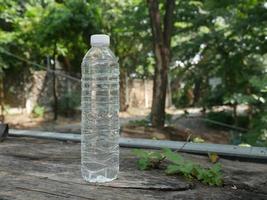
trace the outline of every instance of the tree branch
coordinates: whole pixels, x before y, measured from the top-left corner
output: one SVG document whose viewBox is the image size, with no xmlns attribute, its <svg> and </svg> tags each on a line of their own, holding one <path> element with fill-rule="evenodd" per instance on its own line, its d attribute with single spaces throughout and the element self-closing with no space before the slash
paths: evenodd
<svg viewBox="0 0 267 200">
<path fill-rule="evenodd" d="M 173 17 L 175 4 L 175 0 L 166 0 L 165 5 L 164 25 L 163 36 L 164 41 L 164 45 L 168 48 L 170 48 L 171 36 L 173 24 Z"/>
<path fill-rule="evenodd" d="M 163 44 L 163 38 L 161 25 L 160 18 L 160 14 L 158 6 L 159 5 L 158 0 L 148 0 L 149 12 L 150 19 L 151 23 L 152 33 L 154 40 L 155 41 L 158 43 Z"/>
</svg>

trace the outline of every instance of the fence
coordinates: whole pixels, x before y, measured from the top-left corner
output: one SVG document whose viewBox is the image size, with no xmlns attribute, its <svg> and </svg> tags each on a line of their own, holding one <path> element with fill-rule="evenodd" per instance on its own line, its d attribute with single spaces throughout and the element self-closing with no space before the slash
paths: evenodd
<svg viewBox="0 0 267 200">
<path fill-rule="evenodd" d="M 67 94 L 72 94 L 74 93 L 78 96 L 80 96 L 80 79 L 76 77 L 80 77 L 80 74 L 75 74 L 75 77 L 69 75 L 64 72 L 59 62 L 56 62 L 56 66 L 55 71 L 49 68 L 36 63 L 34 63 L 23 58 L 6 51 L 1 50 L 1 53 L 4 53 L 21 61 L 37 67 L 41 70 L 37 71 L 32 71 L 28 68 L 23 69 L 19 74 L 7 74 L 4 79 L 4 104 L 8 107 L 9 113 L 31 113 L 33 109 L 36 105 L 40 105 L 45 106 L 47 110 L 51 110 L 53 103 L 53 78 L 55 75 L 56 81 L 57 98 L 59 99 L 63 97 Z M 126 79 L 126 90 L 124 94 L 128 107 L 146 108 L 150 108 L 152 104 L 153 86 L 153 80 L 133 79 Z M 166 100 L 166 107 L 172 106 L 170 89 L 168 89 Z"/>
</svg>

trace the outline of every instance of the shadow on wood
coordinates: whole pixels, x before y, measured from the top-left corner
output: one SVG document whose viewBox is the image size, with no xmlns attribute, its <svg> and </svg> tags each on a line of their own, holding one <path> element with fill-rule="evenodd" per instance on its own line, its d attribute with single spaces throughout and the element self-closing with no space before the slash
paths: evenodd
<svg viewBox="0 0 267 200">
<path fill-rule="evenodd" d="M 8 133 L 8 124 L 0 124 L 0 142 L 5 141 L 3 140 L 7 137 Z"/>
</svg>

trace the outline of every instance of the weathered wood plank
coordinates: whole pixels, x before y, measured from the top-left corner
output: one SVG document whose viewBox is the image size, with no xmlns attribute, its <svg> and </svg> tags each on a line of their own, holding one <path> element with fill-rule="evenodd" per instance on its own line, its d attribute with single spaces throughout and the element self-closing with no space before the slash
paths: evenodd
<svg viewBox="0 0 267 200">
<path fill-rule="evenodd" d="M 0 194 L 0 198 L 2 194 L 12 197 L 16 195 L 13 194 L 19 195 L 19 199 L 30 199 L 31 196 L 35 197 L 37 195 L 44 196 L 48 196 L 53 199 L 115 199 L 136 199 L 136 189 L 127 189 L 127 192 L 122 192 L 121 188 L 113 188 L 101 186 L 97 186 L 86 184 L 77 184 L 70 181 L 58 181 L 48 178 L 40 178 L 37 176 L 33 176 L 23 175 L 12 173 L 4 173 L 6 180 L 4 185 L 0 183 L 1 188 Z M 140 190 L 138 195 L 146 196 L 147 194 L 148 199 L 160 199 L 164 196 L 160 192 L 156 192 L 152 190 L 148 190 L 146 191 Z M 28 193 L 27 194 L 27 198 L 25 196 L 24 192 Z M 33 199 L 39 199 L 38 197 Z"/>
<path fill-rule="evenodd" d="M 246 190 L 233 190 L 230 188 L 224 188 L 200 187 L 194 190 L 178 191 L 139 190 L 131 189 L 124 190 L 117 188 L 112 188 L 100 186 L 85 185 L 79 185 L 67 182 L 61 182 L 43 178 L 41 179 L 35 176 L 24 176 L 13 174 L 4 174 L 7 180 L 4 185 L 0 183 L 1 190 L 0 193 L 0 199 L 5 198 L 6 200 L 17 199 L 23 200 L 36 199 L 40 200 L 47 199 L 56 199 L 67 200 L 71 199 L 84 200 L 91 200 L 95 199 L 104 200 L 109 199 L 113 200 L 138 199 L 148 199 L 146 200 L 159 199 L 208 199 L 212 200 L 217 199 L 227 200 L 234 199 L 266 199 L 267 195 L 245 191 Z"/>
<path fill-rule="evenodd" d="M 99 185 L 89 184 L 82 180 L 80 174 L 80 143 L 26 138 L 9 138 L 0 145 L 0 199 L 10 200 L 17 199 L 23 200 L 34 199 L 61 199 L 65 200 L 72 199 L 133 199 L 214 199 L 267 199 L 267 168 L 265 164 L 234 161 L 223 159 L 219 160 L 222 164 L 226 182 L 225 187 L 219 188 L 205 186 L 196 182 L 191 183 L 179 176 L 167 176 L 161 171 L 156 170 L 143 172 L 136 169 L 136 158 L 131 154 L 131 150 L 126 148 L 121 148 L 120 163 L 120 171 L 119 179 L 111 183 Z M 206 166 L 210 165 L 207 157 L 187 154 L 182 154 L 187 158 Z M 234 184 L 238 189 L 231 189 Z"/>
<path fill-rule="evenodd" d="M 55 180 L 71 181 L 75 183 L 82 184 L 86 183 L 81 179 L 80 170 L 80 144 L 66 144 L 61 142 L 60 144 L 50 143 L 34 144 L 25 143 L 15 147 L 13 146 L 6 146 L 0 154 L 1 168 L 14 173 L 18 170 L 24 174 L 31 175 L 37 175 L 40 177 L 48 177 Z M 127 158 L 128 151 L 121 151 L 121 157 L 127 159 L 120 159 L 120 170 L 119 179 L 116 180 L 110 183 L 102 184 L 103 185 L 114 187 L 144 189 L 167 190 L 185 190 L 190 188 L 191 184 L 186 182 L 182 179 L 178 179 L 172 176 L 166 176 L 162 173 L 155 171 L 148 173 L 144 171 L 137 170 L 135 161 L 137 159 Z M 162 182 L 163 178 L 165 182 Z"/>
</svg>

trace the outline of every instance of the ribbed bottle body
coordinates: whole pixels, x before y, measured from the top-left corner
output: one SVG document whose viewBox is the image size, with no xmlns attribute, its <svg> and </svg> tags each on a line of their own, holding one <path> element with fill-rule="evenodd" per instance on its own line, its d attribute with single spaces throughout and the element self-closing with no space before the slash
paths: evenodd
<svg viewBox="0 0 267 200">
<path fill-rule="evenodd" d="M 81 151 L 81 169 L 83 178 L 89 182 L 105 182 L 113 180 L 116 178 L 119 170 L 119 146 L 118 142 L 119 136 L 119 119 L 118 115 L 119 109 L 119 66 L 116 58 L 108 47 L 92 47 L 85 56 L 82 63 L 82 96 L 81 100 L 82 112 L 82 120 Z"/>
</svg>

